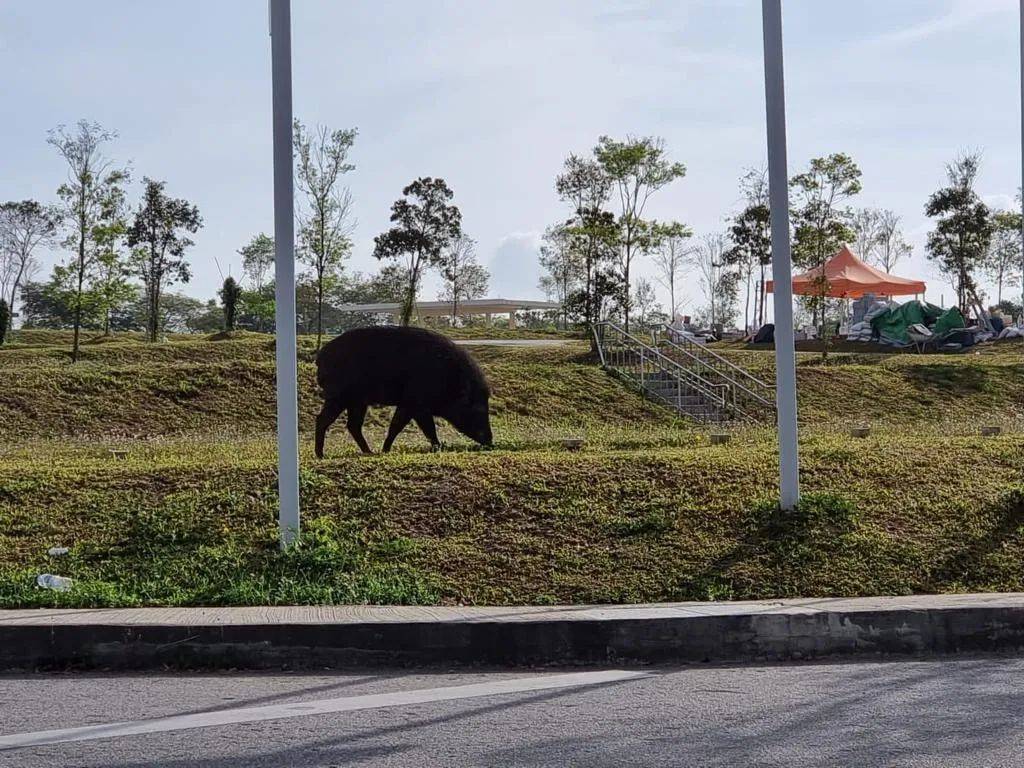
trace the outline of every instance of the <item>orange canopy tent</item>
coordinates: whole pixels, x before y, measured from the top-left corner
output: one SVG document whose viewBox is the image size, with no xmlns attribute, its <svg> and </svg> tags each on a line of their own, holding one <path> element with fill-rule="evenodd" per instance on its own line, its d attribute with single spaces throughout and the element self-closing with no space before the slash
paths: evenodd
<svg viewBox="0 0 1024 768">
<path fill-rule="evenodd" d="M 888 274 L 865 263 L 844 244 L 841 250 L 825 263 L 824 269 L 827 288 L 825 295 L 838 298 L 859 298 L 867 294 L 897 296 L 923 294 L 927 285 L 922 281 L 907 279 Z M 821 268 L 819 267 L 793 277 L 792 281 L 793 293 L 803 295 L 821 295 Z M 773 281 L 766 281 L 766 291 L 773 292 Z"/>
</svg>

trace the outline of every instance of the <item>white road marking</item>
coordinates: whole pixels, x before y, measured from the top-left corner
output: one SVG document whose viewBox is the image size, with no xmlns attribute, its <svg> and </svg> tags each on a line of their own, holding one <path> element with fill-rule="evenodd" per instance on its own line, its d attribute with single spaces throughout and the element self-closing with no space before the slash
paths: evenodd
<svg viewBox="0 0 1024 768">
<path fill-rule="evenodd" d="M 522 678 L 466 685 L 308 701 L 259 707 L 239 708 L 137 721 L 128 721 L 35 732 L 17 733 L 0 737 L 0 751 L 42 745 L 120 737 L 197 728 L 397 706 L 581 686 L 587 686 L 650 677 L 650 673 L 610 670 Z"/>
</svg>

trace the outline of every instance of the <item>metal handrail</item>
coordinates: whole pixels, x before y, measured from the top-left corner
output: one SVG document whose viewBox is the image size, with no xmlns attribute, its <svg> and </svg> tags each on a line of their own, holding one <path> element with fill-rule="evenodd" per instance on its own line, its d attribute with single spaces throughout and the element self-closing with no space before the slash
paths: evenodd
<svg viewBox="0 0 1024 768">
<path fill-rule="evenodd" d="M 707 357 L 709 357 L 771 395 L 774 395 L 774 388 L 717 353 L 683 336 L 680 337 L 686 345 L 682 344 L 672 338 L 674 329 L 663 323 L 661 327 L 665 332 L 663 341 L 675 349 L 713 371 L 720 376 L 767 408 L 775 409 L 774 399 L 760 394 L 708 362 Z M 653 341 L 658 344 L 658 330 L 652 330 Z M 699 350 L 700 354 L 693 353 L 693 349 Z"/>
<path fill-rule="evenodd" d="M 622 344 L 635 354 L 639 350 L 642 365 L 645 357 L 653 363 L 657 363 L 660 370 L 673 375 L 687 385 L 711 400 L 718 407 L 725 408 L 730 399 L 729 394 L 732 388 L 727 384 L 721 384 L 710 381 L 681 365 L 676 361 L 609 321 L 594 323 L 592 328 L 601 361 L 603 367 L 616 369 L 623 374 L 622 366 L 616 367 L 610 363 L 603 331 L 611 328 L 618 336 L 621 344 L 623 339 L 631 344 Z M 639 383 L 643 384 L 642 374 Z"/>
</svg>

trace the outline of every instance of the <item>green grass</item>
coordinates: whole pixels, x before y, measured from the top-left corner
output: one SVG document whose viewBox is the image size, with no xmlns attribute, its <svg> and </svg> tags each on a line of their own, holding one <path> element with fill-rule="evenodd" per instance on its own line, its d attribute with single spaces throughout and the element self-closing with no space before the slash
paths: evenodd
<svg viewBox="0 0 1024 768">
<path fill-rule="evenodd" d="M 473 347 L 492 384 L 496 450 L 480 451 L 445 427 L 446 453 L 428 454 L 423 438 L 410 428 L 392 456 L 359 456 L 341 425 L 331 433 L 325 462 L 312 458 L 308 430 L 318 405 L 312 381 L 311 341 L 303 338 L 301 367 L 303 544 L 284 554 L 277 549 L 272 351 L 270 338 L 245 333 L 226 340 L 178 339 L 151 346 L 129 338 L 86 346 L 83 362 L 71 366 L 63 350 L 46 344 L 0 348 L 0 607 L 35 606 L 340 603 L 554 603 L 722 599 L 1024 589 L 1024 359 L 1020 347 L 993 346 L 976 355 L 938 356 L 836 354 L 823 366 L 813 354 L 799 356 L 803 504 L 785 515 L 774 508 L 776 456 L 770 428 L 738 428 L 727 446 L 710 446 L 706 431 L 644 400 L 593 365 L 584 342 L 549 348 Z M 37 589 L 33 578 L 42 571 L 71 576 L 77 586 L 66 594 Z M 727 353 L 770 380 L 772 356 L 742 349 Z M 371 442 L 379 445 L 388 413 L 380 411 L 366 428 Z M 1003 423 L 1008 433 L 995 439 L 976 436 L 981 423 Z M 849 438 L 845 429 L 863 421 L 876 427 L 868 439 Z M 569 436 L 585 438 L 582 452 L 566 452 L 559 442 Z M 71 546 L 67 557 L 48 558 L 50 546 Z M 110 448 L 128 450 L 124 460 L 112 458 Z"/>
</svg>

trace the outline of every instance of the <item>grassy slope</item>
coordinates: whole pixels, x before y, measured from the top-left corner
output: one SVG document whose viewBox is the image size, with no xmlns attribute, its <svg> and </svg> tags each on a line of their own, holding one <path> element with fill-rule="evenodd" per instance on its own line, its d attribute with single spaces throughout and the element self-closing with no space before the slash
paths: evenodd
<svg viewBox="0 0 1024 768">
<path fill-rule="evenodd" d="M 1024 439 L 1018 433 L 991 440 L 974 437 L 980 422 L 998 420 L 1018 430 L 1024 405 L 1024 375 L 1019 348 L 1003 347 L 967 357 L 839 356 L 827 367 L 800 356 L 801 413 L 808 425 L 802 447 L 805 506 L 784 520 L 771 510 L 775 460 L 771 438 L 761 430 L 742 431 L 728 448 L 709 447 L 703 433 L 624 390 L 584 358 L 585 346 L 537 349 L 475 348 L 495 388 L 497 452 L 477 453 L 449 433 L 458 450 L 440 455 L 424 454 L 422 438 L 409 429 L 398 453 L 388 457 L 357 457 L 342 428 L 332 434 L 329 460 L 318 464 L 304 449 L 303 496 L 308 534 L 305 546 L 283 555 L 276 551 L 271 348 L 264 337 L 245 335 L 229 341 L 174 341 L 153 347 L 130 341 L 89 345 L 84 363 L 70 367 L 61 351 L 44 346 L 0 350 L 0 434 L 7 446 L 0 458 L 0 605 L 351 602 L 533 602 L 628 601 L 1024 588 Z M 74 576 L 80 587 L 65 596 L 32 588 L 32 575 L 44 569 Z M 853 420 L 876 422 L 879 434 L 863 442 L 848 438 L 836 428 Z M 302 367 L 304 425 L 317 409 L 308 364 Z M 557 438 L 582 433 L 589 447 L 577 455 L 557 450 Z M 770 357 L 736 351 L 745 362 L 770 377 Z M 44 555 L 47 546 L 71 544 L 73 554 L 55 563 Z M 130 444 L 128 460 L 112 461 L 105 447 Z M 371 429 L 379 443 L 383 414 Z"/>
</svg>

